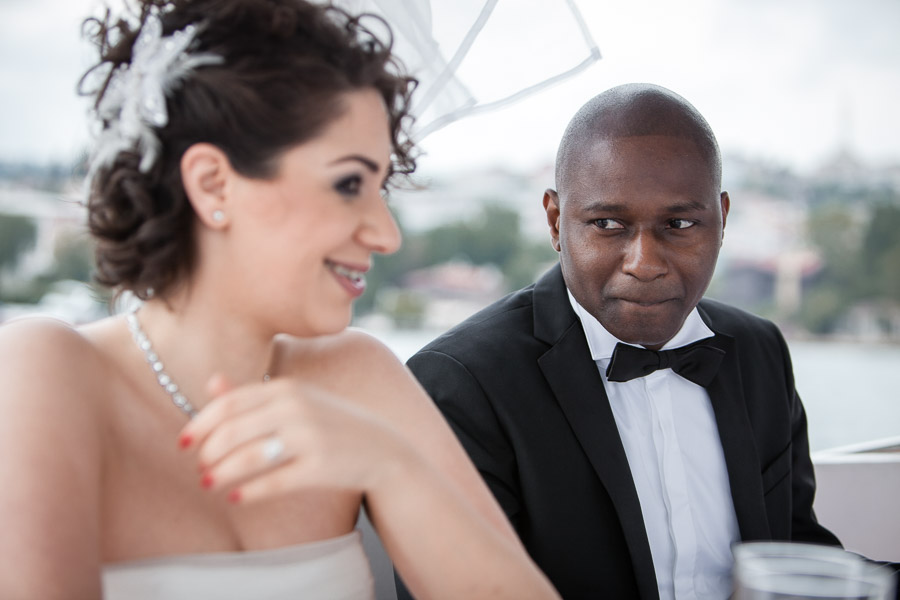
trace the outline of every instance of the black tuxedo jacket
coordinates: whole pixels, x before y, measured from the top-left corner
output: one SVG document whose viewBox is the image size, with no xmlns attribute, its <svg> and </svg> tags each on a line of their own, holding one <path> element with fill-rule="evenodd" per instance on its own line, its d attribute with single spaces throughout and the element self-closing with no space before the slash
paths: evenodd
<svg viewBox="0 0 900 600">
<path fill-rule="evenodd" d="M 618 430 L 597 368 L 590 355 L 583 329 L 569 302 L 558 265 L 533 285 L 503 298 L 429 344 L 407 363 L 440 408 L 516 529 L 530 554 L 565 598 L 658 598 L 657 586 L 639 501 Z M 699 304 L 700 316 L 713 331 L 724 336 L 729 347 L 718 374 L 708 389 L 722 444 L 742 540 L 789 540 L 838 545 L 837 539 L 817 522 L 812 507 L 816 481 L 809 455 L 805 413 L 795 389 L 788 349 L 778 329 L 769 321 L 706 299 Z"/>
</svg>

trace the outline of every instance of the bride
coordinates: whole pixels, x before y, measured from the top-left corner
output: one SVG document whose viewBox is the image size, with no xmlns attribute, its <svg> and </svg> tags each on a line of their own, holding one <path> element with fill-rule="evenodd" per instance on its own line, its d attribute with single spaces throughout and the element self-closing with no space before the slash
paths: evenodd
<svg viewBox="0 0 900 600">
<path fill-rule="evenodd" d="M 386 184 L 416 166 L 404 128 L 413 81 L 396 70 L 388 46 L 369 32 L 363 19 L 299 0 L 140 0 L 136 14 L 92 21 L 101 60 L 82 82 L 94 98 L 100 129 L 89 177 L 88 223 L 97 245 L 98 280 L 143 301 L 136 310 L 75 329 L 52 320 L 24 319 L 0 327 L 0 598 L 372 598 L 372 578 L 354 525 L 363 504 L 399 572 L 415 596 L 437 598 L 553 598 L 555 592 L 530 559 L 434 405 L 388 349 L 363 333 L 346 329 L 374 254 L 395 252 L 401 239 L 382 194 Z"/>
</svg>

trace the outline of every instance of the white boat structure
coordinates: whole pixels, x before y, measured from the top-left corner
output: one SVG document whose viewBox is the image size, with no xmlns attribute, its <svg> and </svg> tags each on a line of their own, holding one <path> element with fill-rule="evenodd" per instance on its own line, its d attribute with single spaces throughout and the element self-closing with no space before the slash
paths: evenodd
<svg viewBox="0 0 900 600">
<path fill-rule="evenodd" d="M 900 436 L 896 436 L 817 452 L 812 455 L 817 481 L 817 492 L 814 506 L 819 522 L 834 532 L 847 549 L 874 559 L 900 562 L 900 474 Z"/>
</svg>

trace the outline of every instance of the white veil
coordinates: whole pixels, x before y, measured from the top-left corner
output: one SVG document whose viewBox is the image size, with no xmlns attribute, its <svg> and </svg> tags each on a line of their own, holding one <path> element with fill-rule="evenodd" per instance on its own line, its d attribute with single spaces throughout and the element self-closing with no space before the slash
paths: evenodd
<svg viewBox="0 0 900 600">
<path fill-rule="evenodd" d="M 369 12 L 381 15 L 390 25 L 394 34 L 395 52 L 408 70 L 420 83 L 413 98 L 412 111 L 416 118 L 412 134 L 416 141 L 448 124 L 465 116 L 501 107 L 558 82 L 581 71 L 600 58 L 600 52 L 573 0 L 402 0 L 334 0 L 336 4 L 353 13 Z"/>
</svg>

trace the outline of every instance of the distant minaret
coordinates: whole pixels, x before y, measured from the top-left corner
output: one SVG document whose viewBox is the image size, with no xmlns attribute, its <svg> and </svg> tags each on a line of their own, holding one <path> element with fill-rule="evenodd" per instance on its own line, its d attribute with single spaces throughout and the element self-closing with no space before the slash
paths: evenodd
<svg viewBox="0 0 900 600">
<path fill-rule="evenodd" d="M 852 141 L 852 134 L 853 130 L 851 101 L 846 92 L 841 94 L 838 106 L 837 125 L 837 141 L 836 156 L 840 158 L 845 158 L 849 159 L 853 156 Z"/>
<path fill-rule="evenodd" d="M 861 166 L 853 147 L 853 106 L 849 95 L 845 92 L 839 96 L 837 110 L 837 137 L 834 149 L 830 156 L 824 162 L 820 170 L 820 174 L 831 180 L 843 181 L 849 183 L 860 177 Z"/>
</svg>

